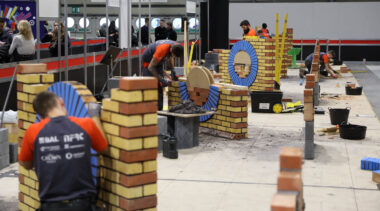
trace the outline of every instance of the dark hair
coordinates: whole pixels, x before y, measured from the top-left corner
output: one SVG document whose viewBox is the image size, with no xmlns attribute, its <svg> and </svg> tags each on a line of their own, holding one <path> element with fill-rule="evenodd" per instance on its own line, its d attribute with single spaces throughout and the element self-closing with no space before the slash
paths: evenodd
<svg viewBox="0 0 380 211">
<path fill-rule="evenodd" d="M 5 23 L 5 19 L 4 18 L 0 18 L 0 23 Z"/>
<path fill-rule="evenodd" d="M 250 26 L 250 24 L 248 20 L 243 20 L 242 22 L 241 20 L 240 26 Z"/>
<path fill-rule="evenodd" d="M 33 107 L 36 113 L 40 115 L 42 118 L 46 118 L 49 111 L 58 105 L 58 98 L 55 94 L 55 93 L 49 91 L 46 91 L 42 92 L 37 95 L 36 96 L 33 101 Z"/>
<path fill-rule="evenodd" d="M 166 21 L 164 19 L 160 19 L 160 23 L 161 21 L 164 22 Z"/>
<path fill-rule="evenodd" d="M 265 23 L 263 23 L 262 26 L 262 28 L 266 29 L 267 28 L 267 24 Z"/>
<path fill-rule="evenodd" d="M 172 53 L 177 57 L 181 57 L 183 56 L 183 52 L 184 50 L 183 46 L 179 44 L 176 44 L 172 46 Z"/>
<path fill-rule="evenodd" d="M 329 50 L 328 53 L 332 55 L 333 58 L 335 58 L 336 54 L 334 50 Z"/>
<path fill-rule="evenodd" d="M 172 27 L 172 23 L 171 22 L 167 22 L 167 26 L 168 25 Z"/>
<path fill-rule="evenodd" d="M 148 22 L 149 24 L 149 18 L 145 18 L 145 22 Z"/>
</svg>

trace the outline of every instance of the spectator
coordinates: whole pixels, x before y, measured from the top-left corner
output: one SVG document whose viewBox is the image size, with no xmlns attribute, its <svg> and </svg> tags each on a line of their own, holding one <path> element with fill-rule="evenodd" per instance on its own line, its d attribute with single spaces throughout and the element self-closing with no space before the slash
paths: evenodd
<svg viewBox="0 0 380 211">
<path fill-rule="evenodd" d="M 167 34 L 168 38 L 167 36 L 168 39 L 173 41 L 177 41 L 177 34 L 175 30 L 173 30 L 172 24 L 173 23 L 169 22 L 167 24 Z"/>
<path fill-rule="evenodd" d="M 52 33 L 48 31 L 49 24 L 48 21 L 40 21 L 40 39 L 42 43 L 46 43 L 51 41 L 52 39 Z"/>
<path fill-rule="evenodd" d="M 131 28 L 131 37 L 132 47 L 134 47 L 138 46 L 138 41 L 139 41 L 134 29 L 133 25 Z"/>
<path fill-rule="evenodd" d="M 156 29 L 155 27 L 155 41 L 167 39 L 167 30 L 164 25 L 165 23 L 165 22 L 162 18 L 160 21 L 160 27 L 159 25 Z"/>
<path fill-rule="evenodd" d="M 149 23 L 149 18 L 145 18 L 145 25 L 141 27 L 140 32 L 141 30 L 141 41 L 142 45 L 148 45 L 150 40 Z M 139 36 L 138 33 L 137 36 Z"/>
<path fill-rule="evenodd" d="M 60 39 L 61 45 L 61 56 L 65 55 L 65 28 L 62 22 L 59 24 L 56 21 L 54 24 L 54 29 L 52 35 L 52 39 L 50 43 L 49 50 L 50 53 L 52 57 L 57 57 L 58 55 L 58 40 L 59 38 Z M 68 45 L 70 48 L 71 44 L 69 34 L 68 35 Z M 59 25 L 60 25 L 60 36 L 58 39 L 58 35 Z"/>
<path fill-rule="evenodd" d="M 5 29 L 5 20 L 2 18 L 0 18 L 0 63 L 4 63 L 9 62 L 9 56 L 8 51 L 10 46 L 12 42 L 12 38 L 9 34 Z"/>
<path fill-rule="evenodd" d="M 104 24 L 102 24 L 101 28 L 99 30 L 99 36 L 102 37 L 106 37 L 107 25 L 105 22 Z"/>
<path fill-rule="evenodd" d="M 18 34 L 14 35 L 12 43 L 9 50 L 9 55 L 11 55 L 12 62 L 13 61 L 21 61 L 32 60 L 34 59 L 35 51 L 35 43 L 31 27 L 28 21 L 24 20 L 21 20 L 17 26 L 17 28 L 19 32 Z"/>
<path fill-rule="evenodd" d="M 263 33 L 263 36 L 267 38 L 271 38 L 269 31 L 267 28 L 267 24 L 265 23 L 262 24 L 262 29 L 261 29 Z"/>
<path fill-rule="evenodd" d="M 111 21 L 109 28 L 109 39 L 110 45 L 117 46 L 118 46 L 119 40 L 118 29 L 117 31 L 115 21 Z"/>
</svg>

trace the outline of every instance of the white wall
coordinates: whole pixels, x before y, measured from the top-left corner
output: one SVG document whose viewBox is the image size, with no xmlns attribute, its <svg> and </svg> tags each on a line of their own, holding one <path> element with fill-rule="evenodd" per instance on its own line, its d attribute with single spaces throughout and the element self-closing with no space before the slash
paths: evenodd
<svg viewBox="0 0 380 211">
<path fill-rule="evenodd" d="M 380 2 L 342 2 L 340 3 L 230 3 L 229 20 L 229 39 L 240 39 L 242 32 L 240 25 L 241 20 L 246 19 L 250 21 L 252 26 L 260 25 L 264 22 L 266 22 L 271 33 L 275 33 L 275 25 L 276 13 L 280 14 L 280 25 L 279 30 L 281 34 L 285 15 L 288 12 L 288 27 L 294 28 L 294 35 L 295 39 L 313 39 L 317 38 L 334 40 L 339 39 L 362 39 L 366 40 L 375 39 L 380 39 Z"/>
</svg>

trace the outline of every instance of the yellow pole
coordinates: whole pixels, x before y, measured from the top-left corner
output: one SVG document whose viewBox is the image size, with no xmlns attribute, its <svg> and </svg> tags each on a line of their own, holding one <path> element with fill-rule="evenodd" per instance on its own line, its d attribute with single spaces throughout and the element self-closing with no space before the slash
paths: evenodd
<svg viewBox="0 0 380 211">
<path fill-rule="evenodd" d="M 280 84 L 279 81 L 280 81 L 281 69 L 283 58 L 284 49 L 285 41 L 286 31 L 288 16 L 288 14 L 286 14 L 285 17 L 284 25 L 283 29 L 282 38 L 280 54 L 280 56 L 278 64 L 279 68 L 278 66 L 278 72 L 276 72 L 276 77 L 275 81 L 276 80 L 278 84 Z"/>
<path fill-rule="evenodd" d="M 189 57 L 188 62 L 188 68 L 187 66 L 188 70 L 190 70 L 192 58 L 194 48 L 195 42 L 193 42 L 191 48 Z"/>
<path fill-rule="evenodd" d="M 279 49 L 279 15 L 277 12 L 276 17 L 276 26 L 275 43 L 275 80 L 278 84 L 280 82 L 276 80 L 277 72 L 279 71 L 278 69 L 279 51 L 278 47 Z"/>
</svg>

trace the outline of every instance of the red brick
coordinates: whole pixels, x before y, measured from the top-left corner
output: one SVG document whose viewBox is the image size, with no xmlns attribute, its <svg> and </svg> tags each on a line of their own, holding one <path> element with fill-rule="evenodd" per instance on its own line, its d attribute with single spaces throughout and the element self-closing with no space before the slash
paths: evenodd
<svg viewBox="0 0 380 211">
<path fill-rule="evenodd" d="M 242 128 L 247 128 L 248 126 L 248 124 L 246 123 L 231 123 L 231 128 L 237 129 Z"/>
<path fill-rule="evenodd" d="M 273 84 L 275 82 L 271 80 L 267 80 L 262 82 L 265 84 Z"/>
<path fill-rule="evenodd" d="M 240 102 L 235 101 L 231 101 L 231 106 L 236 107 L 244 107 L 248 105 L 248 102 L 246 101 L 238 101 Z"/>
<path fill-rule="evenodd" d="M 22 92 L 23 90 L 23 83 L 17 83 L 17 91 Z"/>
<path fill-rule="evenodd" d="M 291 172 L 281 171 L 278 176 L 277 181 L 277 187 L 278 191 L 295 191 L 300 192 L 302 189 L 302 182 L 301 173 L 299 172 Z"/>
<path fill-rule="evenodd" d="M 146 149 L 146 150 L 128 151 L 123 151 L 125 150 L 120 151 L 120 160 L 128 163 L 142 161 L 153 160 L 157 158 L 157 153 L 158 153 L 157 149 Z"/>
<path fill-rule="evenodd" d="M 39 63 L 41 64 L 18 64 L 17 70 L 19 74 L 23 74 L 40 73 L 46 73 L 48 71 L 47 68 L 47 64 Z"/>
<path fill-rule="evenodd" d="M 151 126 L 137 127 L 131 128 L 121 127 L 120 130 L 120 137 L 127 138 L 134 138 L 145 137 L 156 136 L 158 132 L 158 128 L 157 125 L 153 125 L 155 126 Z"/>
<path fill-rule="evenodd" d="M 156 195 L 152 196 L 151 196 L 134 199 L 126 199 L 122 197 L 120 197 L 120 208 L 127 211 L 142 210 L 140 209 L 152 208 L 156 206 L 157 204 L 157 199 Z"/>
<path fill-rule="evenodd" d="M 265 89 L 263 90 L 268 91 L 274 91 L 274 88 L 272 87 L 265 87 Z"/>
<path fill-rule="evenodd" d="M 248 91 L 249 90 L 231 90 L 231 95 L 236 96 L 247 96 L 249 94 Z"/>
<path fill-rule="evenodd" d="M 268 73 L 263 76 L 268 77 L 275 77 L 275 74 L 273 73 L 270 74 Z M 270 70 L 273 69 L 273 70 L 276 68 L 272 67 L 266 67 L 266 68 L 266 70 Z M 267 68 L 271 68 L 269 69 L 267 69 Z"/>
<path fill-rule="evenodd" d="M 305 85 L 305 88 L 308 89 L 313 89 L 315 86 L 315 82 L 313 81 L 307 81 Z"/>
<path fill-rule="evenodd" d="M 274 50 L 275 48 L 276 47 L 272 45 L 269 45 L 265 46 L 265 49 L 268 50 Z"/>
<path fill-rule="evenodd" d="M 273 53 L 265 53 L 265 56 L 275 56 L 275 53 L 271 52 Z"/>
<path fill-rule="evenodd" d="M 265 62 L 267 64 L 272 64 L 270 63 L 274 64 L 275 62 L 275 60 L 273 59 L 266 59 Z"/>
<path fill-rule="evenodd" d="M 296 194 L 282 194 L 276 193 L 272 199 L 271 204 L 271 211 L 295 211 L 297 206 L 296 207 L 297 202 L 297 198 Z"/>
<path fill-rule="evenodd" d="M 247 117 L 248 115 L 248 113 L 246 112 L 231 112 L 230 115 L 230 117 L 236 118 L 241 117 Z"/>
<path fill-rule="evenodd" d="M 18 175 L 19 177 L 19 182 L 20 184 L 24 184 L 24 175 L 20 174 Z"/>
<path fill-rule="evenodd" d="M 156 172 L 153 172 L 149 173 L 141 174 L 137 175 L 129 176 L 122 174 L 120 176 L 120 184 L 127 187 L 139 186 L 139 185 L 155 183 L 157 180 L 157 174 Z"/>
<path fill-rule="evenodd" d="M 302 167 L 302 150 L 299 148 L 284 147 L 281 149 L 280 158 L 280 169 L 295 169 L 300 170 Z"/>
<path fill-rule="evenodd" d="M 18 122 L 18 126 L 19 128 L 23 128 L 23 120 L 19 119 Z"/>
<path fill-rule="evenodd" d="M 130 114 L 139 114 L 152 113 L 156 113 L 158 108 L 157 107 L 157 102 L 144 102 L 142 103 L 132 103 L 134 104 L 128 103 L 120 103 L 119 106 L 120 113 L 129 115 Z"/>
<path fill-rule="evenodd" d="M 23 110 L 23 102 L 21 101 L 17 101 L 17 109 L 19 110 Z"/>
<path fill-rule="evenodd" d="M 304 96 L 313 96 L 313 90 L 311 89 L 305 89 L 304 92 Z"/>
<path fill-rule="evenodd" d="M 306 81 L 315 81 L 315 75 L 313 74 L 307 74 L 306 77 Z"/>
<path fill-rule="evenodd" d="M 20 192 L 19 191 L 18 198 L 20 202 L 24 202 L 24 194 Z"/>
<path fill-rule="evenodd" d="M 289 34 L 293 34 L 293 28 L 287 28 L 287 33 Z"/>
<path fill-rule="evenodd" d="M 156 89 L 157 89 L 158 85 L 157 79 L 153 77 L 124 77 L 120 79 L 120 90 L 128 90 L 126 91 L 135 90 Z"/>
<path fill-rule="evenodd" d="M 304 99 L 304 103 L 313 103 L 313 96 L 305 96 Z"/>
</svg>

